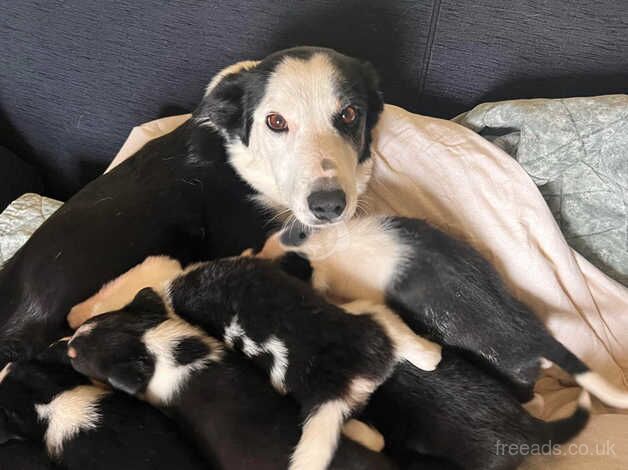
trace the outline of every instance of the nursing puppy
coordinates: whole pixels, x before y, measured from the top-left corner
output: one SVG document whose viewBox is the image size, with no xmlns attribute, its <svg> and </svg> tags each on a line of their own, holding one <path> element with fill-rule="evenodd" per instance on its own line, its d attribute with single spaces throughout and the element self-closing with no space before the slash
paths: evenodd
<svg viewBox="0 0 628 470">
<path fill-rule="evenodd" d="M 176 468 L 194 470 L 210 468 L 190 445 L 181 438 L 175 424 L 154 408 L 124 394 L 109 391 L 94 385 L 71 368 L 67 354 L 67 341 L 60 341 L 33 359 L 13 362 L 6 366 L 0 375 L 0 441 L 23 439 L 43 444 L 50 459 L 68 470 L 103 469 L 163 470 Z M 21 468 L 15 460 L 15 469 Z"/>
<path fill-rule="evenodd" d="M 213 336 L 223 339 L 228 346 L 237 348 L 260 365 L 269 376 L 273 386 L 281 393 L 290 393 L 300 405 L 305 422 L 300 440 L 292 457 L 291 469 L 325 469 L 333 455 L 343 422 L 365 404 L 373 390 L 388 377 L 398 362 L 406 360 L 425 370 L 433 370 L 440 359 L 440 347 L 415 335 L 398 317 L 385 307 L 358 301 L 341 309 L 328 303 L 303 283 L 286 274 L 268 261 L 250 258 L 231 258 L 193 265 L 166 287 L 165 301 L 183 318 L 202 327 Z M 77 330 L 75 338 L 80 338 L 90 329 L 91 319 Z"/>
<path fill-rule="evenodd" d="M 215 462 L 217 467 L 232 470 L 285 470 L 289 465 L 290 455 L 298 441 L 301 424 L 299 408 L 295 401 L 280 395 L 271 387 L 263 373 L 239 353 L 224 349 L 222 344 L 169 312 L 161 298 L 152 289 L 143 289 L 130 304 L 115 312 L 94 317 L 79 329 L 71 341 L 69 351 L 73 365 L 78 370 L 129 393 L 140 395 L 172 416 L 197 444 L 208 461 Z M 392 469 L 392 465 L 383 455 L 370 451 L 347 439 L 343 439 L 330 468 L 339 470 Z"/>
<path fill-rule="evenodd" d="M 105 283 L 153 254 L 166 254 L 184 263 L 236 255 L 250 247 L 260 248 L 273 226 L 270 220 L 276 212 L 291 213 L 304 224 L 331 224 L 353 216 L 358 194 L 364 190 L 371 170 L 370 150 L 371 132 L 383 107 L 375 72 L 369 64 L 325 48 L 300 47 L 277 52 L 258 62 L 244 62 L 228 68 L 215 76 L 190 120 L 172 132 L 149 143 L 116 168 L 91 182 L 53 214 L 0 271 L 0 368 L 9 360 L 37 352 L 65 333 L 65 317 L 71 306 L 92 294 Z"/>
<path fill-rule="evenodd" d="M 333 229 L 312 231 L 300 227 L 272 236 L 259 256 L 272 258 L 294 250 L 309 259 L 313 270 L 312 281 L 317 289 L 345 299 L 361 298 L 385 303 L 395 310 L 414 331 L 430 336 L 438 342 L 466 351 L 508 380 L 522 402 L 533 397 L 533 389 L 543 359 L 554 363 L 575 377 L 576 382 L 610 406 L 628 409 L 628 393 L 619 390 L 595 373 L 551 335 L 530 309 L 513 297 L 491 264 L 468 244 L 453 238 L 422 220 L 399 217 L 378 216 L 352 219 L 337 231 Z"/>
<path fill-rule="evenodd" d="M 578 434 L 588 422 L 590 403 L 589 394 L 583 390 L 574 413 L 563 419 L 547 422 L 535 418 L 528 414 L 504 383 L 470 361 L 457 351 L 444 346 L 441 363 L 434 372 L 424 372 L 408 364 L 401 364 L 395 372 L 372 396 L 368 406 L 358 418 L 372 425 L 383 434 L 386 444 L 386 451 L 400 467 L 420 469 L 425 455 L 438 457 L 464 470 L 515 470 L 526 457 L 526 449 L 545 448 L 566 442 Z M 442 470 L 450 467 L 442 464 Z"/>
</svg>

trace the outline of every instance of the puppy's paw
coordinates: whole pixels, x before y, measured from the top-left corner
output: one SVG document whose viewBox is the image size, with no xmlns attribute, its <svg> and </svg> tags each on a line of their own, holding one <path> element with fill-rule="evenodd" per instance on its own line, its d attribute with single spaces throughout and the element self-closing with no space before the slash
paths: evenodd
<svg viewBox="0 0 628 470">
<path fill-rule="evenodd" d="M 256 254 L 256 257 L 266 259 L 275 259 L 280 257 L 286 253 L 287 251 L 281 242 L 281 232 L 277 232 L 269 237 L 261 251 Z"/>
<path fill-rule="evenodd" d="M 375 452 L 381 452 L 385 446 L 385 441 L 383 435 L 377 430 L 361 421 L 354 419 L 350 419 L 343 425 L 343 434 L 350 439 Z"/>
<path fill-rule="evenodd" d="M 402 357 L 411 363 L 416 367 L 422 370 L 429 371 L 435 370 L 442 358 L 442 349 L 440 345 L 424 339 L 417 336 L 417 341 L 415 341 L 406 345 L 403 350 Z"/>
</svg>

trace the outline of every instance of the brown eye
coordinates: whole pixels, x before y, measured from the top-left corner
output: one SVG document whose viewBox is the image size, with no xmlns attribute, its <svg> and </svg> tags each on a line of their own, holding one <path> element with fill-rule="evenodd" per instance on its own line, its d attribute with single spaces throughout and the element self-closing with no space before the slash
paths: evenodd
<svg viewBox="0 0 628 470">
<path fill-rule="evenodd" d="M 341 116 L 342 121 L 346 124 L 350 124 L 354 123 L 357 117 L 357 110 L 352 106 L 348 106 L 342 111 Z"/>
<path fill-rule="evenodd" d="M 286 120 L 280 114 L 276 113 L 272 113 L 267 115 L 266 120 L 267 126 L 272 130 L 276 132 L 286 131 L 288 129 Z"/>
</svg>

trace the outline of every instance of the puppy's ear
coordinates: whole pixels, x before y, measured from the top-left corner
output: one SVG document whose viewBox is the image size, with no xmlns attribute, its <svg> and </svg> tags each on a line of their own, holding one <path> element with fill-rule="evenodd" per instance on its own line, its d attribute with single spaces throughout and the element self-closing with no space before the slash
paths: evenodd
<svg viewBox="0 0 628 470">
<path fill-rule="evenodd" d="M 140 313 L 149 313 L 166 316 L 167 312 L 166 307 L 163 300 L 159 294 L 151 288 L 147 287 L 140 290 L 130 304 L 125 307 L 125 311 L 134 311 Z"/>
<path fill-rule="evenodd" d="M 384 102 L 383 99 L 383 95 L 380 88 L 380 79 L 376 70 L 370 62 L 365 61 L 361 63 L 363 76 L 365 77 L 368 95 L 368 108 L 366 122 L 367 129 L 372 129 L 375 125 L 383 109 Z"/>
<path fill-rule="evenodd" d="M 23 438 L 17 430 L 14 424 L 11 419 L 10 413 L 6 410 L 0 407 L 0 444 L 3 444 L 9 441 L 14 440 L 20 440 Z"/>
<path fill-rule="evenodd" d="M 131 395 L 136 395 L 145 390 L 153 373 L 154 367 L 153 362 L 145 358 L 140 358 L 139 360 L 117 364 L 112 367 L 107 378 L 107 380 L 112 387 Z"/>
<path fill-rule="evenodd" d="M 204 97 L 194 114 L 194 119 L 198 122 L 209 122 L 221 132 L 226 138 L 231 139 L 238 138 L 247 146 L 251 118 L 246 111 L 246 86 L 252 74 L 249 72 L 257 66 L 257 61 L 244 61 L 228 67 L 215 76 L 208 86 Z"/>
</svg>

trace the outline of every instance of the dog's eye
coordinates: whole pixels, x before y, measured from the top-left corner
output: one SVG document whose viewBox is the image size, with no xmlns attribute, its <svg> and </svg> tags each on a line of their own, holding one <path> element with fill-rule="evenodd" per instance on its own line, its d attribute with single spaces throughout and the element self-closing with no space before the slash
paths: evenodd
<svg viewBox="0 0 628 470">
<path fill-rule="evenodd" d="M 348 107 L 344 108 L 341 114 L 341 118 L 344 123 L 349 125 L 354 123 L 356 121 L 357 117 L 358 114 L 356 109 L 352 106 L 346 106 Z"/>
<path fill-rule="evenodd" d="M 269 113 L 266 118 L 266 123 L 269 129 L 276 132 L 280 132 L 287 131 L 288 129 L 287 123 L 284 117 L 277 113 Z"/>
</svg>

